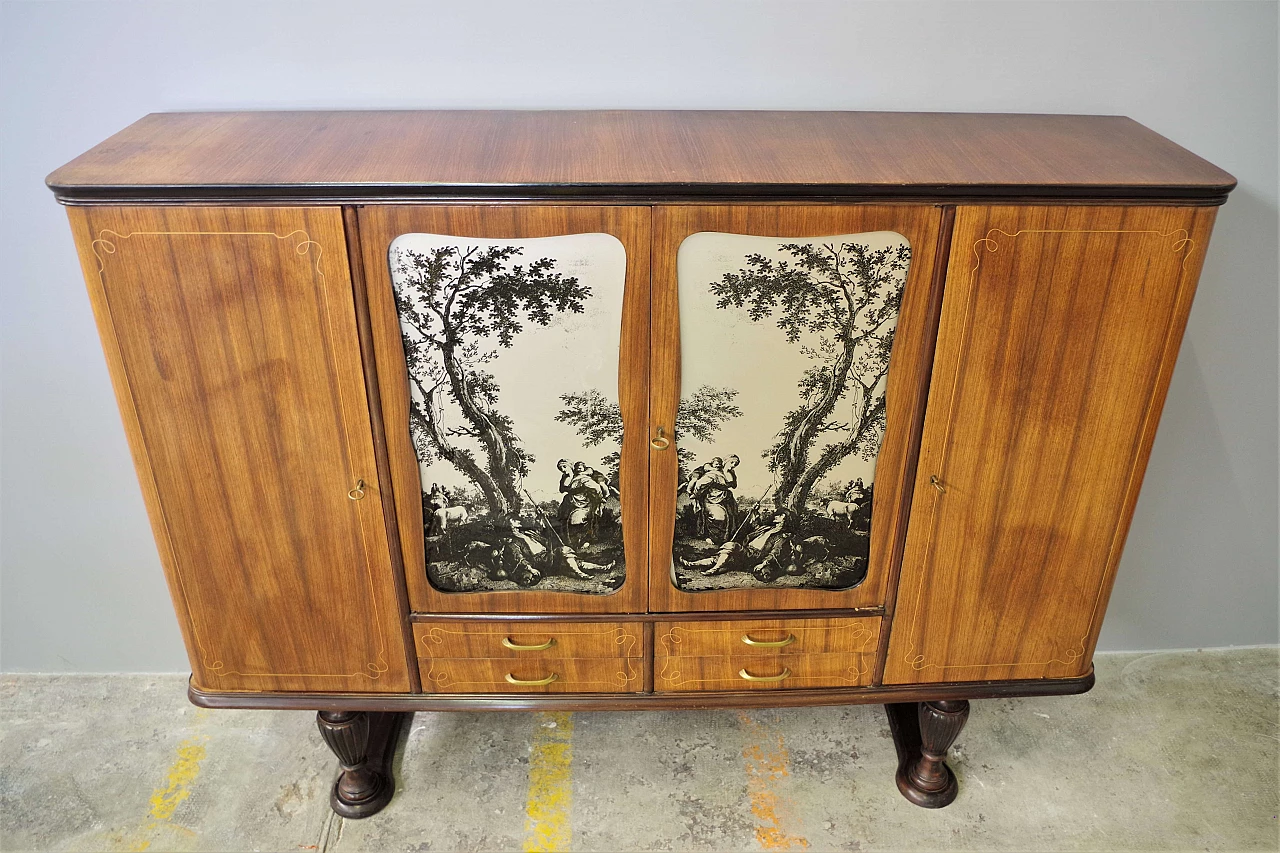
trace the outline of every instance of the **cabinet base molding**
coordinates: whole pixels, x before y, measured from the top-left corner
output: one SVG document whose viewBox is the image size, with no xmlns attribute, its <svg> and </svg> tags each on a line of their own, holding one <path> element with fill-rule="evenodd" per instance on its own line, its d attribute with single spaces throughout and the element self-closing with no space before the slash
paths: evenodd
<svg viewBox="0 0 1280 853">
<path fill-rule="evenodd" d="M 1096 681 L 1092 666 L 1086 675 L 1075 678 L 879 687 L 802 689 L 784 691 L 716 692 L 681 694 L 549 694 L 527 695 L 441 694 L 399 695 L 315 693 L 209 693 L 189 684 L 188 697 L 193 704 L 203 708 L 399 712 L 430 711 L 609 711 L 632 710 L 701 710 L 770 707 L 791 707 L 905 703 L 1080 694 L 1090 691 Z"/>
</svg>

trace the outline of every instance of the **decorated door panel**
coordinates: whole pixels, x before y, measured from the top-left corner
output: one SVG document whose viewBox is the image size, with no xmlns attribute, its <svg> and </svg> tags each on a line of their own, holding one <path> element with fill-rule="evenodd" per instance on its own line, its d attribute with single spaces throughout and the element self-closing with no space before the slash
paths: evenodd
<svg viewBox="0 0 1280 853">
<path fill-rule="evenodd" d="M 793 608 L 879 608 L 901 547 L 912 460 L 918 441 L 936 312 L 934 293 L 941 209 L 928 206 L 847 206 L 667 206 L 655 213 L 651 492 L 652 515 L 650 609 L 657 611 Z"/>
<path fill-rule="evenodd" d="M 496 207 L 364 207 L 358 220 L 399 532 L 412 609 L 422 612 L 627 612 L 644 610 L 647 555 L 646 425 L 649 315 L 649 207 Z"/>
</svg>

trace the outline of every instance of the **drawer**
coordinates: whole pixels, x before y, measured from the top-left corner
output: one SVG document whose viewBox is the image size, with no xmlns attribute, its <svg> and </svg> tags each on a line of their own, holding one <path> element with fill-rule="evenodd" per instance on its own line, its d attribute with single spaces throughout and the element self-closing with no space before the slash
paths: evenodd
<svg viewBox="0 0 1280 853">
<path fill-rule="evenodd" d="M 780 655 L 770 658 L 754 655 L 737 655 L 706 657 L 667 657 L 656 660 L 654 686 L 658 692 L 774 690 L 865 686 L 870 683 L 875 657 L 873 648 L 864 653 L 836 653 L 797 655 Z"/>
<path fill-rule="evenodd" d="M 424 692 L 433 693 L 632 693 L 643 691 L 644 658 L 620 657 L 612 658 L 563 658 L 547 657 L 539 659 L 447 658 L 420 659 Z"/>
<path fill-rule="evenodd" d="M 767 656 L 866 652 L 874 654 L 880 630 L 880 620 L 877 616 L 856 618 L 663 622 L 657 624 L 655 632 L 655 654 L 660 657 Z"/>
<path fill-rule="evenodd" d="M 414 623 L 413 627 L 418 657 L 422 659 L 449 658 L 548 660 L 591 658 L 644 658 L 643 629 L 641 623 L 539 622 L 483 622 L 441 621 L 437 622 Z"/>
</svg>

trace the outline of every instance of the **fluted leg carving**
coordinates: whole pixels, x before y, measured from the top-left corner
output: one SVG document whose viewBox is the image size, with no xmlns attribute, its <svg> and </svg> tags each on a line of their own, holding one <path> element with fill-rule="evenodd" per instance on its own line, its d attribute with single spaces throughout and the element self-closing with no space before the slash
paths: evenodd
<svg viewBox="0 0 1280 853">
<path fill-rule="evenodd" d="M 886 706 L 899 758 L 899 764 L 896 779 L 899 790 L 909 801 L 926 808 L 940 808 L 952 803 L 958 792 L 958 786 L 954 775 L 945 762 L 947 752 L 963 728 L 969 716 L 969 702 L 964 700 L 939 700 L 919 703 L 906 703 Z"/>
<path fill-rule="evenodd" d="M 401 725 L 409 715 L 403 714 L 354 711 L 319 711 L 317 717 L 317 725 L 324 740 L 340 761 L 342 770 L 331 791 L 331 806 L 338 815 L 350 818 L 363 818 L 380 811 L 390 800 L 394 792 L 394 782 L 390 767 Z"/>
</svg>

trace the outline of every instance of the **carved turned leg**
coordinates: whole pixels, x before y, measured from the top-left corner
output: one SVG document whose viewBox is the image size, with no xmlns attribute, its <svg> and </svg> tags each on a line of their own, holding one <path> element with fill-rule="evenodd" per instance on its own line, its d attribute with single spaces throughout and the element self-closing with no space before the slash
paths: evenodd
<svg viewBox="0 0 1280 853">
<path fill-rule="evenodd" d="M 402 724 L 412 714 L 341 711 L 319 711 L 317 717 L 317 725 L 325 741 L 341 762 L 342 771 L 335 783 L 331 795 L 331 806 L 334 812 L 346 818 L 363 818 L 377 813 L 390 801 L 394 792 L 394 779 L 390 769 Z"/>
<path fill-rule="evenodd" d="M 957 795 L 958 787 L 955 777 L 945 762 L 946 753 L 964 726 L 969 714 L 969 702 L 964 700 L 939 700 L 926 702 L 885 705 L 898 754 L 899 764 L 896 779 L 899 790 L 909 801 L 926 808 L 940 808 L 950 804 Z"/>
</svg>

